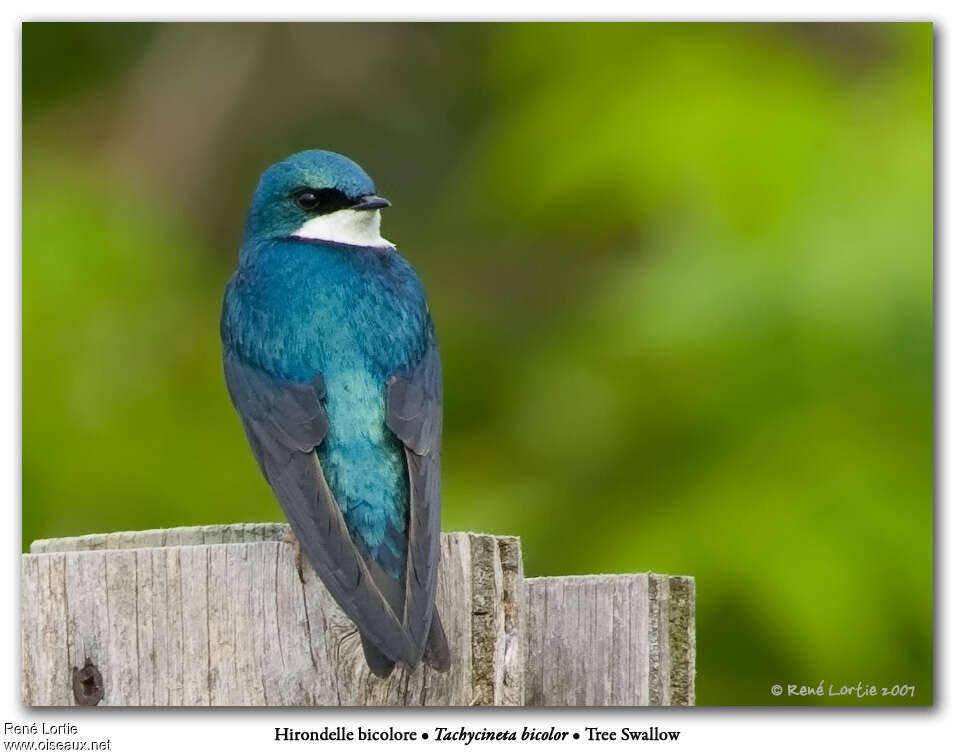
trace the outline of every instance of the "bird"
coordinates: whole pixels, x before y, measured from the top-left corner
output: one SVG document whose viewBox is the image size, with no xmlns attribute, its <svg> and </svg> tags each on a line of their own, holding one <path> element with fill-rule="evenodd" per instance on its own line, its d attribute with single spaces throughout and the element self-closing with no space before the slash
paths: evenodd
<svg viewBox="0 0 955 756">
<path fill-rule="evenodd" d="M 380 233 L 381 210 L 392 204 L 378 195 L 370 176 L 352 159 L 331 151 L 312 149 L 293 154 L 266 169 L 257 183 L 246 218 L 237 267 L 226 287 L 220 324 L 225 382 L 256 461 L 286 516 L 298 545 L 338 605 L 357 627 L 368 668 L 378 677 L 389 677 L 398 662 L 413 670 L 421 663 L 443 672 L 451 666 L 447 637 L 435 605 L 440 547 L 440 468 L 443 400 L 441 362 L 433 323 L 423 285 L 412 267 Z"/>
</svg>

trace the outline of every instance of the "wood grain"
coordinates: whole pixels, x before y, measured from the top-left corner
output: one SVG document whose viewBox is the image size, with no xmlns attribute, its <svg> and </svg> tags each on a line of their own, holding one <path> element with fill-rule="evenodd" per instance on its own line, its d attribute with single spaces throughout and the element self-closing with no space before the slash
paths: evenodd
<svg viewBox="0 0 955 756">
<path fill-rule="evenodd" d="M 386 681 L 372 676 L 365 665 L 358 634 L 306 562 L 299 575 L 294 547 L 283 541 L 287 525 L 255 524 L 145 531 L 37 541 L 22 559 L 22 694 L 25 705 L 178 706 L 413 706 L 523 705 L 550 706 L 692 705 L 695 662 L 693 579 L 648 574 L 524 579 L 519 541 L 515 538 L 465 533 L 443 534 L 437 601 L 453 653 L 451 671 L 442 674 L 421 666 L 412 673 L 400 666 Z"/>
</svg>

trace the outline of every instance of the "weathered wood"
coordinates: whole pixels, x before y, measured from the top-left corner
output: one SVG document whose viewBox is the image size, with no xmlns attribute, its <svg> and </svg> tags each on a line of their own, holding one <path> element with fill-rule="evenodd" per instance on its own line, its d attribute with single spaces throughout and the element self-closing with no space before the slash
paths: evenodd
<svg viewBox="0 0 955 756">
<path fill-rule="evenodd" d="M 611 575 L 527 579 L 527 648 L 525 704 L 531 706 L 693 705 L 694 699 L 695 644 L 693 578 L 665 576 L 647 573 L 635 575 Z"/>
<path fill-rule="evenodd" d="M 102 550 L 133 549 L 137 548 L 273 541 L 280 540 L 289 533 L 289 525 L 282 523 L 242 523 L 238 524 L 193 526 L 162 529 L 117 532 L 106 534 L 94 534 L 32 541 L 30 553 L 45 553 Z"/>
<path fill-rule="evenodd" d="M 368 673 L 356 631 L 307 564 L 299 577 L 293 547 L 282 541 L 287 525 L 255 524 L 158 530 L 36 541 L 22 560 L 22 620 L 23 700 L 26 705 L 379 705 L 692 705 L 695 662 L 693 579 L 649 574 L 523 579 L 519 539 L 461 533 L 443 534 L 438 599 L 452 654 L 451 671 L 443 674 L 421 667 L 412 674 L 400 666 L 387 681 Z"/>
</svg>

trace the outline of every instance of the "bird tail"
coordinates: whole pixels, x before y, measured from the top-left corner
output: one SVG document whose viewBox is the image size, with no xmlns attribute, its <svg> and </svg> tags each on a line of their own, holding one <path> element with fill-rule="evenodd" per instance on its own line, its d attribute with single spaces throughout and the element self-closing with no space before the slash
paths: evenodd
<svg viewBox="0 0 955 756">
<path fill-rule="evenodd" d="M 441 621 L 437 611 L 434 611 L 423 655 L 423 661 L 433 669 L 443 672 L 450 668 L 450 653 L 447 638 Z M 370 670 L 379 678 L 385 678 L 389 677 L 397 663 L 384 654 L 370 641 L 364 635 L 360 635 L 366 662 Z"/>
<path fill-rule="evenodd" d="M 374 674 L 380 678 L 385 678 L 389 677 L 395 666 L 395 661 L 386 656 L 370 641 L 362 634 L 361 639 L 363 649 L 367 665 Z"/>
<path fill-rule="evenodd" d="M 430 628 L 423 656 L 424 662 L 436 670 L 443 672 L 448 670 L 450 666 L 450 652 L 447 639 L 439 614 L 436 609 L 433 614 Z"/>
<path fill-rule="evenodd" d="M 429 666 L 439 671 L 447 671 L 450 666 L 450 653 L 447 638 L 436 607 L 432 614 L 431 622 L 421 658 Z M 376 562 L 369 560 L 367 563 L 373 580 L 397 615 L 401 615 L 405 599 L 404 585 L 385 573 Z M 384 653 L 362 634 L 361 636 L 363 651 L 369 668 L 377 677 L 388 678 L 395 667 L 396 661 Z"/>
</svg>

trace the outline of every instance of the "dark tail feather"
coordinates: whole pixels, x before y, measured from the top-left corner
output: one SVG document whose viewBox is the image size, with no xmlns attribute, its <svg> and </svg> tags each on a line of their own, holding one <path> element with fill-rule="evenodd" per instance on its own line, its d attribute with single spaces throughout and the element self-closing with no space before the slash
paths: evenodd
<svg viewBox="0 0 955 756">
<path fill-rule="evenodd" d="M 432 620 L 423 657 L 426 664 L 438 671 L 444 672 L 450 668 L 450 653 L 445 631 L 436 609 L 432 616 Z"/>
<path fill-rule="evenodd" d="M 422 658 L 426 664 L 439 671 L 446 671 L 450 666 L 450 654 L 447 639 L 440 619 L 435 608 L 432 619 Z M 386 574 L 375 561 L 369 559 L 366 563 L 374 581 L 385 598 L 398 616 L 401 616 L 405 597 L 403 584 Z M 383 654 L 374 644 L 361 635 L 363 649 L 367 664 L 373 673 L 380 678 L 388 678 L 395 667 L 396 661 Z"/>
<path fill-rule="evenodd" d="M 450 667 L 450 652 L 446 636 L 439 616 L 435 610 L 432 620 L 422 660 L 429 666 L 440 672 L 446 672 Z M 388 678 L 395 667 L 396 662 L 386 656 L 361 634 L 361 641 L 367 665 L 374 674 L 380 678 Z"/>
<path fill-rule="evenodd" d="M 360 635 L 366 662 L 371 671 L 377 676 L 381 678 L 385 678 L 389 677 L 393 670 L 396 662 L 383 655 L 364 635 Z"/>
</svg>

